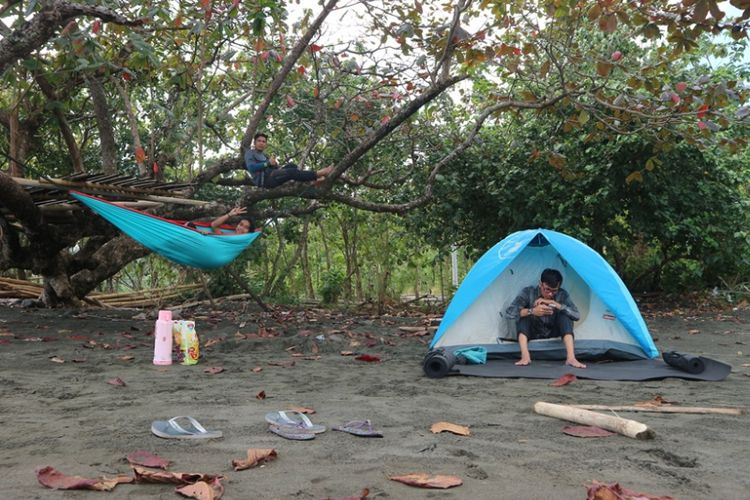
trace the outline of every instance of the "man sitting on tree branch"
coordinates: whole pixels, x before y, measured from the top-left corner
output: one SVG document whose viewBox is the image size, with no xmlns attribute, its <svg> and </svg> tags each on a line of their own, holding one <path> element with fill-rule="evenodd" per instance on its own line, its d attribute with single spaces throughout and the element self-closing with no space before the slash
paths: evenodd
<svg viewBox="0 0 750 500">
<path fill-rule="evenodd" d="M 290 163 L 280 168 L 276 159 L 267 157 L 264 151 L 267 144 L 267 135 L 263 133 L 257 133 L 254 137 L 254 148 L 246 151 L 244 157 L 245 167 L 251 175 L 254 184 L 258 187 L 272 189 L 290 181 L 311 182 L 319 183 L 323 181 L 326 175 L 330 174 L 333 169 L 332 165 L 318 171 L 300 170 L 297 165 Z"/>
</svg>

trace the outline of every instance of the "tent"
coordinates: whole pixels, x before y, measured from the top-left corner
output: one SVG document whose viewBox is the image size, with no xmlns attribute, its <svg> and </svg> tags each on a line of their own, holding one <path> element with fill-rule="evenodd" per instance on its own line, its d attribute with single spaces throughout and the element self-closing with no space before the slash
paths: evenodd
<svg viewBox="0 0 750 500">
<path fill-rule="evenodd" d="M 522 288 L 538 284 L 541 273 L 545 268 L 554 268 L 560 271 L 563 277 L 562 287 L 568 291 L 581 314 L 581 319 L 574 324 L 576 355 L 582 359 L 599 359 L 603 358 L 629 360 L 658 358 L 659 354 L 635 302 L 621 279 L 600 254 L 576 239 L 552 230 L 536 229 L 516 232 L 502 240 L 483 255 L 470 271 L 455 294 L 430 345 L 431 352 L 440 348 L 449 352 L 468 347 L 485 347 L 490 357 L 513 357 L 519 354 L 514 322 L 505 318 L 505 311 Z M 529 347 L 533 359 L 565 359 L 564 345 L 560 339 L 531 341 Z"/>
</svg>

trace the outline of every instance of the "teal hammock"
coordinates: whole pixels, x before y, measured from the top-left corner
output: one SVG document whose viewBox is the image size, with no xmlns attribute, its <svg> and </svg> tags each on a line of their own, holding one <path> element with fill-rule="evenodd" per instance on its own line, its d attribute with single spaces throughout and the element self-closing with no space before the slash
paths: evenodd
<svg viewBox="0 0 750 500">
<path fill-rule="evenodd" d="M 237 234 L 226 228 L 222 228 L 223 234 L 211 233 L 210 225 L 205 231 L 200 230 L 200 223 L 195 223 L 196 228 L 185 226 L 186 221 L 166 219 L 134 209 L 117 205 L 102 199 L 79 192 L 70 192 L 73 197 L 110 222 L 126 234 L 147 248 L 176 263 L 202 269 L 208 269 L 221 267 L 231 262 L 259 236 L 260 232 Z"/>
</svg>

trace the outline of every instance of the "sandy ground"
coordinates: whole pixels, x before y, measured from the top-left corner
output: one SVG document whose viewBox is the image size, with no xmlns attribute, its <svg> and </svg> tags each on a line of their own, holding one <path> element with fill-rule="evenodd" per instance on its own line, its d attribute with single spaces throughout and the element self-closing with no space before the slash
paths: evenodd
<svg viewBox="0 0 750 500">
<path fill-rule="evenodd" d="M 659 396 L 684 405 L 750 407 L 750 357 L 750 310 L 692 313 L 685 311 L 647 314 L 647 321 L 659 347 L 706 355 L 731 364 L 735 369 L 726 381 L 717 383 L 669 380 L 640 383 L 579 380 L 565 387 L 550 387 L 550 381 L 453 377 L 435 380 L 424 377 L 420 368 L 427 340 L 398 328 L 426 324 L 427 318 L 288 311 L 272 317 L 240 305 L 220 311 L 192 310 L 183 315 L 196 320 L 203 345 L 213 340 L 197 366 L 153 366 L 153 310 L 146 319 L 136 311 L 22 309 L 1 305 L 0 310 L 0 498 L 179 498 L 171 485 L 123 484 L 110 493 L 48 490 L 36 482 L 35 469 L 49 465 L 65 473 L 88 477 L 131 472 L 125 454 L 143 449 L 173 461 L 171 471 L 225 474 L 226 499 L 317 499 L 353 495 L 368 487 L 371 498 L 542 499 L 583 499 L 590 481 L 617 482 L 632 489 L 683 499 L 745 499 L 750 488 L 750 428 L 748 416 L 625 414 L 651 426 L 657 438 L 643 442 L 620 436 L 583 439 L 561 434 L 564 422 L 532 413 L 534 401 L 589 404 L 630 404 Z M 382 439 L 366 439 L 330 430 L 307 442 L 288 441 L 268 432 L 264 414 L 292 405 L 312 407 L 312 421 L 331 427 L 352 419 L 370 419 L 386 436 Z M 207 427 L 223 431 L 224 439 L 195 441 L 161 440 L 150 433 L 151 421 L 190 414 Z M 458 475 L 465 484 L 449 490 L 421 490 L 389 480 L 388 476 L 416 472 Z M 245 457 L 247 448 L 275 448 L 278 459 L 262 467 L 234 473 L 230 460 Z M 469 426 L 473 435 L 431 434 L 429 426 L 440 420 Z M 343 350 L 380 356 L 381 363 L 369 363 L 340 354 Z M 128 385 L 119 388 L 106 382 L 118 376 Z M 212 375 L 203 370 L 218 366 L 226 371 Z M 294 358 L 296 352 L 320 359 Z"/>
</svg>

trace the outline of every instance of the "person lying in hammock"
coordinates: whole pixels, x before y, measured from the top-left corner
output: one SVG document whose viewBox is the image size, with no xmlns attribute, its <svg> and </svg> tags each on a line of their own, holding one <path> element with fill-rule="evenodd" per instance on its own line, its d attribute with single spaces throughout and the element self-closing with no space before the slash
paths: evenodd
<svg viewBox="0 0 750 500">
<path fill-rule="evenodd" d="M 254 148 L 246 151 L 244 157 L 245 167 L 250 174 L 254 184 L 258 187 L 269 189 L 275 188 L 289 181 L 312 182 L 318 183 L 323 181 L 328 174 L 333 170 L 333 165 L 329 166 L 318 171 L 300 170 L 297 165 L 290 163 L 280 168 L 275 158 L 266 156 L 264 152 L 267 145 L 267 135 L 263 133 L 257 133 L 254 137 Z"/>
<path fill-rule="evenodd" d="M 221 233 L 221 226 L 225 224 L 230 217 L 239 215 L 243 215 L 247 212 L 245 207 L 236 207 L 231 209 L 228 213 L 218 217 L 212 221 L 210 225 L 213 233 Z M 254 231 L 255 229 L 251 221 L 246 218 L 242 218 L 237 224 L 234 231 L 238 234 L 245 234 Z"/>
</svg>

